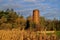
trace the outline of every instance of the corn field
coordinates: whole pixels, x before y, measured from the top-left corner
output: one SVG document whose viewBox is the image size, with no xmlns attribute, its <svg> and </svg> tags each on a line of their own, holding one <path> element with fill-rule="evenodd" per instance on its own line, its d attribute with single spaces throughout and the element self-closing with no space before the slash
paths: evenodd
<svg viewBox="0 0 60 40">
<path fill-rule="evenodd" d="M 0 30 L 0 40 L 57 40 L 55 35 L 48 35 L 37 32 L 30 31 L 32 32 L 24 30 L 12 29 L 14 30 Z"/>
</svg>

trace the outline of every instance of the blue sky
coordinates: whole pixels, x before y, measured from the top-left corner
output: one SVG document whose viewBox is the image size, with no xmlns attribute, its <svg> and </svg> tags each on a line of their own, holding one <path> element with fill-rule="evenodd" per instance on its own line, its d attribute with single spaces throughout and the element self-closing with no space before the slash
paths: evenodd
<svg viewBox="0 0 60 40">
<path fill-rule="evenodd" d="M 35 9 L 39 9 L 40 11 L 40 15 L 46 17 L 47 18 L 51 18 L 49 19 L 55 18 L 60 19 L 60 0 L 0 0 L 0 10 L 6 10 L 8 8 L 12 8 L 16 11 L 21 13 L 22 14 L 26 17 L 30 15 L 32 15 L 32 11 Z"/>
</svg>

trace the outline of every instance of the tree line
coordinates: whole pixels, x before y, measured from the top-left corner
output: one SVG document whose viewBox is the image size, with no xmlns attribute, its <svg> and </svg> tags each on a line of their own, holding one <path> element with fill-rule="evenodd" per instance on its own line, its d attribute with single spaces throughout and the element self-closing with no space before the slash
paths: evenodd
<svg viewBox="0 0 60 40">
<path fill-rule="evenodd" d="M 16 29 L 17 28 L 21 30 L 24 29 L 28 29 L 33 30 L 34 28 L 34 24 L 32 20 L 31 21 L 31 16 L 29 16 L 26 18 L 24 18 L 24 16 L 16 14 L 18 13 L 16 12 L 12 9 L 6 9 L 8 10 L 3 11 L 5 10 L 1 11 L 0 12 L 0 30 L 7 30 L 7 29 L 11 30 L 15 28 Z M 43 18 L 45 17 L 40 16 L 39 20 L 40 18 L 40 24 L 43 30 L 46 30 L 44 29 L 49 30 L 58 30 L 59 32 L 60 28 L 60 20 L 54 19 L 55 20 L 50 20 Z"/>
</svg>

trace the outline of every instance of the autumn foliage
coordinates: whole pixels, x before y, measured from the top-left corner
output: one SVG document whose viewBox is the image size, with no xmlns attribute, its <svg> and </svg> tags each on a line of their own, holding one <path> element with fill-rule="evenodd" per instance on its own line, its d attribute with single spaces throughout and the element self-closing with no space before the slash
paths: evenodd
<svg viewBox="0 0 60 40">
<path fill-rule="evenodd" d="M 35 25 L 31 19 L 32 16 L 28 16 L 27 18 L 24 18 L 24 16 L 20 15 L 21 14 L 16 12 L 12 9 L 8 9 L 4 11 L 0 11 L 0 40 L 49 40 L 47 39 L 52 40 L 56 40 L 56 36 L 55 35 L 53 39 L 52 37 L 54 36 L 52 34 L 50 35 L 45 34 L 41 34 L 39 30 L 39 32 L 37 31 L 35 31 Z M 41 16 L 40 16 L 39 20 L 40 22 L 39 23 L 42 28 L 41 32 L 42 31 L 46 30 L 50 31 L 53 30 L 57 31 L 55 30 L 60 30 L 59 27 L 60 29 L 60 20 L 55 20 L 57 19 L 52 20 L 48 20 Z"/>
</svg>

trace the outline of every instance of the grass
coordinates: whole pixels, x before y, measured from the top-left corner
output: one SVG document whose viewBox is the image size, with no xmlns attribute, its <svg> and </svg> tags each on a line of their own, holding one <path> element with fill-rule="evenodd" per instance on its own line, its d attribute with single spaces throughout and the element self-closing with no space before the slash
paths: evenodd
<svg viewBox="0 0 60 40">
<path fill-rule="evenodd" d="M 60 38 L 60 31 L 56 31 L 56 35 Z"/>
<path fill-rule="evenodd" d="M 41 38 L 43 35 L 43 37 L 48 38 L 50 36 L 47 37 L 45 34 L 45 37 L 44 34 L 40 34 L 39 32 L 30 31 L 32 32 L 29 31 L 16 29 L 12 29 L 14 30 L 0 30 L 0 40 L 39 40 L 37 39 L 42 40 Z M 58 35 L 58 32 L 57 33 Z"/>
</svg>

